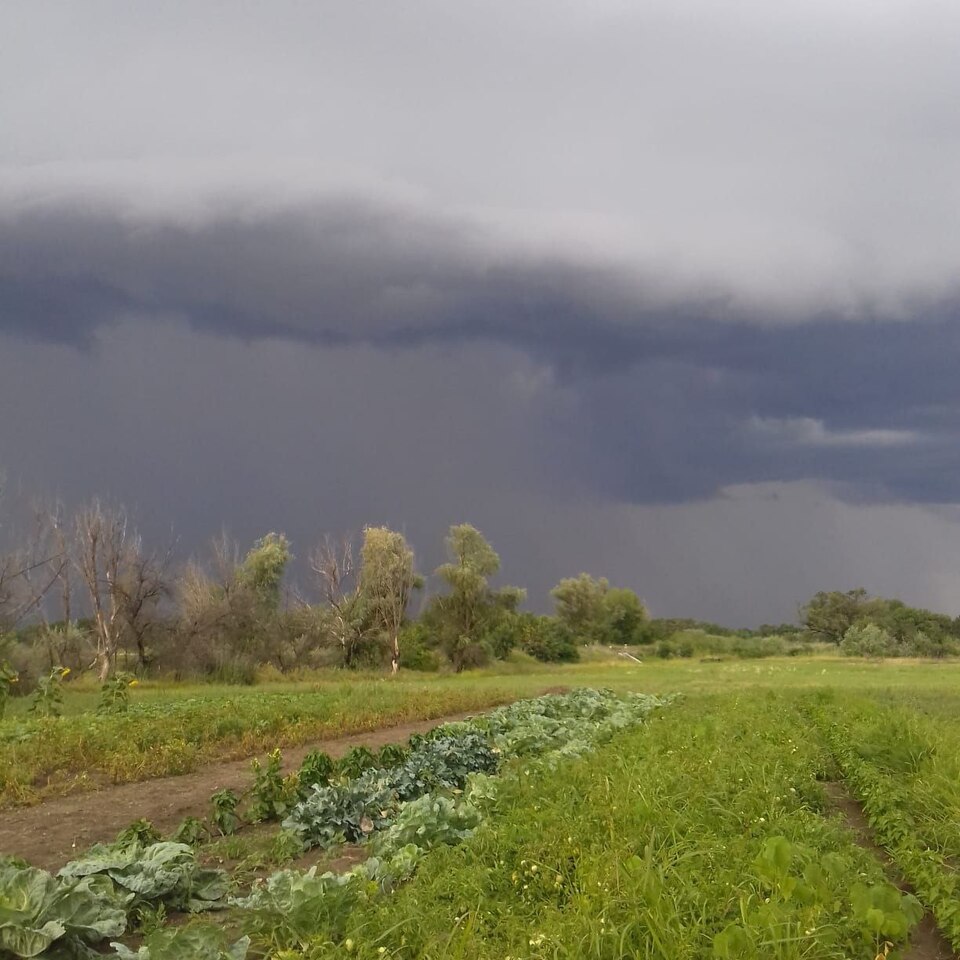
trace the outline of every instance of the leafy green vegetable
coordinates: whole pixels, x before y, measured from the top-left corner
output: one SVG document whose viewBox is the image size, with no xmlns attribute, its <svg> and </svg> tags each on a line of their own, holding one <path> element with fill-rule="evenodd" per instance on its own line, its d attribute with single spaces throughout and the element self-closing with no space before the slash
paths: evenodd
<svg viewBox="0 0 960 960">
<path fill-rule="evenodd" d="M 360 777 L 365 771 L 378 767 L 378 757 L 367 747 L 361 745 L 352 748 L 337 762 L 337 770 L 340 775 L 350 778 Z"/>
<path fill-rule="evenodd" d="M 211 801 L 213 809 L 211 818 L 214 824 L 220 832 L 223 837 L 234 833 L 240 824 L 240 819 L 237 813 L 240 798 L 235 792 L 229 789 L 224 789 L 212 794 Z"/>
<path fill-rule="evenodd" d="M 407 758 L 408 750 L 403 745 L 394 743 L 390 744 L 388 743 L 380 748 L 377 758 L 379 767 L 384 768 L 388 768 L 401 765 Z"/>
<path fill-rule="evenodd" d="M 325 785 L 330 782 L 336 772 L 336 762 L 327 754 L 319 750 L 314 750 L 307 754 L 302 763 L 298 775 L 298 781 L 301 799 L 309 795 L 310 789 L 316 785 Z"/>
<path fill-rule="evenodd" d="M 156 930 L 147 936 L 143 945 L 135 952 L 118 942 L 112 944 L 120 960 L 245 960 L 250 944 L 250 938 L 246 936 L 232 944 L 228 944 L 226 936 L 220 929 L 210 926 L 192 925 L 177 929 L 167 930 Z"/>
<path fill-rule="evenodd" d="M 366 748 L 356 747 L 341 762 L 340 770 L 365 769 L 355 779 L 315 787 L 313 792 L 293 808 L 283 825 L 296 832 L 307 847 L 357 841 L 387 826 L 399 805 L 427 794 L 464 788 L 471 774 L 495 772 L 504 756 L 554 755 L 551 762 L 583 754 L 618 730 L 641 722 L 654 708 L 667 701 L 640 695 L 620 697 L 609 691 L 579 690 L 562 696 L 550 695 L 513 704 L 476 719 L 440 725 L 427 734 L 410 737 L 411 748 L 399 765 L 382 771 L 367 768 L 377 758 Z"/>
<path fill-rule="evenodd" d="M 291 815 L 283 823 L 284 828 L 296 832 L 306 846 L 328 846 L 334 843 L 356 841 L 387 825 L 397 804 L 396 793 L 389 781 L 384 778 L 383 772 L 374 770 L 346 783 L 315 787 L 313 793 L 296 807 Z"/>
<path fill-rule="evenodd" d="M 126 928 L 125 906 L 130 896 L 118 896 L 108 879 L 97 877 L 87 877 L 60 882 L 45 871 L 6 864 L 0 866 L 0 956 L 5 951 L 16 958 L 38 957 L 54 945 L 78 952 L 84 943 L 95 943 L 107 937 L 121 935 Z"/>
<path fill-rule="evenodd" d="M 485 737 L 472 729 L 458 735 L 451 735 L 424 742 L 410 752 L 403 764 L 388 772 L 388 776 L 400 800 L 407 801 L 438 789 L 462 789 L 470 772 L 493 772 L 498 767 L 498 758 Z"/>
<path fill-rule="evenodd" d="M 284 777 L 282 771 L 282 757 L 281 750 L 277 749 L 270 753 L 264 765 L 258 760 L 253 761 L 254 784 L 252 790 L 253 801 L 247 816 L 254 822 L 278 820 L 284 816 L 298 798 L 298 781 L 296 776 Z"/>
<path fill-rule="evenodd" d="M 230 904 L 243 909 L 246 926 L 259 942 L 272 951 L 303 945 L 318 928 L 326 930 L 334 940 L 340 937 L 350 911 L 358 899 L 360 891 L 349 875 L 337 875 L 329 872 L 318 876 L 315 867 L 306 872 L 284 870 L 257 884 L 249 896 L 241 899 L 231 899 Z"/>
<path fill-rule="evenodd" d="M 425 795 L 404 805 L 391 826 L 378 837 L 374 844 L 374 854 L 389 856 L 412 843 L 425 851 L 444 844 L 454 845 L 471 836 L 481 820 L 480 812 L 469 802 L 444 796 Z"/>
<path fill-rule="evenodd" d="M 161 837 L 160 833 L 149 820 L 141 818 L 132 822 L 129 826 L 119 833 L 113 846 L 122 848 L 137 843 L 146 846 L 160 841 Z"/>
<path fill-rule="evenodd" d="M 145 847 L 135 841 L 124 848 L 93 846 L 85 859 L 68 863 L 58 874 L 63 878 L 101 876 L 108 877 L 117 886 L 134 894 L 134 905 L 161 901 L 169 908 L 194 912 L 215 908 L 226 894 L 227 880 L 223 871 L 201 868 L 189 845 L 173 842 L 156 843 Z"/>
<path fill-rule="evenodd" d="M 173 841 L 194 846 L 206 841 L 210 836 L 209 828 L 203 821 L 196 817 L 188 816 L 178 826 L 172 837 Z"/>
</svg>

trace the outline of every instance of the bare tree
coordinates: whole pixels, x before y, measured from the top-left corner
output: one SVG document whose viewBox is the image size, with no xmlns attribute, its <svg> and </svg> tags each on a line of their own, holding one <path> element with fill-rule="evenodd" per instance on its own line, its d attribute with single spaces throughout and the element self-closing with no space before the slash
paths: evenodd
<svg viewBox="0 0 960 960">
<path fill-rule="evenodd" d="M 0 556 L 0 629 L 9 630 L 14 628 L 39 608 L 45 596 L 53 587 L 57 580 L 55 565 L 60 562 L 58 557 L 38 557 L 28 550 L 19 550 Z"/>
<path fill-rule="evenodd" d="M 92 609 L 96 632 L 96 664 L 100 680 L 105 681 L 111 674 L 120 642 L 120 607 L 117 587 L 128 538 L 128 521 L 125 511 L 106 508 L 97 499 L 80 511 L 76 518 L 77 566 L 88 593 Z"/>
<path fill-rule="evenodd" d="M 27 537 L 23 546 L 0 556 L 0 630 L 11 630 L 40 609 L 46 596 L 58 582 L 67 563 L 67 552 L 57 545 L 46 542 L 39 522 Z"/>
<path fill-rule="evenodd" d="M 46 645 L 50 668 L 60 665 L 80 668 L 87 658 L 86 653 L 87 639 L 73 621 L 74 566 L 71 560 L 73 541 L 70 518 L 62 501 L 55 500 L 51 502 L 36 502 L 33 508 L 37 528 L 40 533 L 46 554 L 58 558 L 56 566 L 56 580 L 45 601 L 38 609 L 42 639 Z"/>
<path fill-rule="evenodd" d="M 351 666 L 369 634 L 369 620 L 360 581 L 359 572 L 353 537 L 347 534 L 336 539 L 328 534 L 309 556 L 309 563 L 316 576 L 324 598 L 329 606 L 334 637 L 341 650 L 342 661 L 345 666 Z"/>
<path fill-rule="evenodd" d="M 90 601 L 96 632 L 96 663 L 100 680 L 105 681 L 113 671 L 118 652 L 126 639 L 134 638 L 143 660 L 145 656 L 144 639 L 152 613 L 168 589 L 166 575 L 171 553 L 149 555 L 144 552 L 142 540 L 133 528 L 125 509 L 105 507 L 98 499 L 77 513 L 75 526 L 76 538 L 76 564 Z"/>
<path fill-rule="evenodd" d="M 46 530 L 52 548 L 51 552 L 63 560 L 58 566 L 58 577 L 61 611 L 61 618 L 68 626 L 72 620 L 72 566 L 70 562 L 70 538 L 66 513 L 63 503 L 58 500 L 45 509 L 41 508 L 36 510 L 38 521 Z"/>
<path fill-rule="evenodd" d="M 125 566 L 116 588 L 119 595 L 118 603 L 124 636 L 124 641 L 136 647 L 139 665 L 143 668 L 149 667 L 150 659 L 146 642 L 157 621 L 155 614 L 162 601 L 170 595 L 170 568 L 173 550 L 172 543 L 163 552 L 144 553 L 137 537 L 132 549 L 128 549 Z"/>
</svg>

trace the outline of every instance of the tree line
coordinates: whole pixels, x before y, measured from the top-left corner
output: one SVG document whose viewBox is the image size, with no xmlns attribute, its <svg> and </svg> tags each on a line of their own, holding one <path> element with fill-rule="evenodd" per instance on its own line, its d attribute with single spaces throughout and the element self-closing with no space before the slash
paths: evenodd
<svg viewBox="0 0 960 960">
<path fill-rule="evenodd" d="M 636 594 L 585 574 L 563 580 L 554 588 L 555 616 L 538 616 L 520 609 L 527 593 L 520 587 L 491 585 L 501 566 L 498 554 L 479 530 L 467 523 L 451 525 L 445 542 L 447 558 L 432 574 L 438 590 L 427 594 L 427 578 L 418 570 L 415 552 L 402 533 L 383 526 L 369 526 L 352 536 L 325 536 L 305 557 L 310 580 L 305 590 L 289 582 L 293 545 L 283 533 L 268 533 L 245 550 L 225 534 L 215 539 L 204 555 L 178 564 L 173 542 L 158 548 L 147 545 L 126 509 L 95 500 L 71 512 L 60 503 L 35 510 L 20 546 L 0 556 L 0 656 L 26 683 L 58 667 L 96 674 L 102 683 L 120 671 L 247 683 L 264 667 L 283 672 L 332 666 L 357 669 L 471 669 L 508 656 L 517 648 L 543 661 L 575 661 L 584 643 L 643 643 L 648 610 Z"/>
<path fill-rule="evenodd" d="M 800 609 L 800 619 L 804 629 L 812 638 L 835 645 L 840 651 L 852 656 L 883 657 L 911 656 L 940 658 L 960 654 L 960 618 L 910 606 L 898 599 L 871 596 L 863 587 L 847 591 L 820 591 Z"/>
<path fill-rule="evenodd" d="M 561 580 L 551 592 L 555 614 L 545 617 L 521 610 L 525 589 L 491 584 L 500 569 L 500 556 L 479 530 L 467 523 L 451 525 L 445 541 L 447 560 L 434 571 L 432 581 L 419 571 L 414 550 L 400 531 L 372 525 L 352 536 L 324 536 L 305 557 L 310 580 L 305 590 L 289 582 L 293 546 L 283 533 L 268 533 L 245 550 L 225 534 L 214 540 L 204 555 L 178 563 L 172 541 L 159 548 L 146 544 L 127 510 L 94 500 L 70 512 L 61 503 L 34 509 L 19 546 L 0 555 L 0 667 L 29 684 L 57 668 L 94 673 L 102 682 L 120 672 L 250 683 L 265 667 L 283 673 L 314 668 L 465 670 L 508 658 L 515 649 L 543 661 L 576 661 L 584 644 L 643 645 L 661 657 L 709 655 L 761 656 L 800 652 L 819 641 L 854 656 L 945 656 L 960 653 L 960 619 L 911 607 L 898 600 L 870 596 L 865 590 L 821 591 L 800 608 L 799 624 L 764 625 L 757 630 L 734 630 L 690 619 L 653 619 L 636 593 L 585 573 Z"/>
</svg>

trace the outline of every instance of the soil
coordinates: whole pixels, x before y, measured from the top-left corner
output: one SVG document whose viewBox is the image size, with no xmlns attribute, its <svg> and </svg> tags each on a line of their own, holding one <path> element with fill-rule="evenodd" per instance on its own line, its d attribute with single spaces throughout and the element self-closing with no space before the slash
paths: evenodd
<svg viewBox="0 0 960 960">
<path fill-rule="evenodd" d="M 95 843 L 111 841 L 134 820 L 146 818 L 163 834 L 171 833 L 187 815 L 203 818 L 209 813 L 210 796 L 218 790 L 228 788 L 241 792 L 251 784 L 250 758 L 243 760 L 210 765 L 199 771 L 182 775 L 108 787 L 92 792 L 49 800 L 37 806 L 0 813 L 0 854 L 14 855 L 44 869 L 55 870 Z M 337 758 L 359 744 L 374 749 L 389 743 L 403 742 L 415 733 L 425 732 L 444 722 L 462 719 L 473 714 L 462 713 L 329 740 L 323 740 L 284 750 L 284 767 L 289 770 L 297 768 L 310 750 L 319 749 Z"/>
<path fill-rule="evenodd" d="M 913 893 L 912 889 L 900 874 L 886 850 L 877 843 L 872 830 L 859 802 L 850 795 L 842 783 L 829 781 L 822 784 L 829 806 L 843 817 L 847 826 L 854 835 L 859 845 L 868 850 L 883 863 L 889 877 L 902 891 Z M 960 960 L 938 927 L 932 914 L 928 910 L 912 932 L 909 945 L 902 955 L 905 960 Z"/>
</svg>

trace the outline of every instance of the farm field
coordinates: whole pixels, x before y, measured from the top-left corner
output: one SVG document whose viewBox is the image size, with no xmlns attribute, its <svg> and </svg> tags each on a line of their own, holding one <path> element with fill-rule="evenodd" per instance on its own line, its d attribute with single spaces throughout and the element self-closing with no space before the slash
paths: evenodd
<svg viewBox="0 0 960 960">
<path fill-rule="evenodd" d="M 56 884 L 87 883 L 108 934 L 68 933 L 41 956 L 83 956 L 84 944 L 118 940 L 120 955 L 152 960 L 234 957 L 540 958 L 904 958 L 946 960 L 960 947 L 960 664 L 786 658 L 760 661 L 607 661 L 460 677 L 410 677 L 350 684 L 320 678 L 241 691 L 139 689 L 127 715 L 95 718 L 77 692 L 70 715 L 44 724 L 49 730 L 119 725 L 97 743 L 104 756 L 122 756 L 121 739 L 159 719 L 156 744 L 178 727 L 197 731 L 196 768 L 216 755 L 202 735 L 227 703 L 247 728 L 220 742 L 233 757 L 242 749 L 262 755 L 259 771 L 236 814 L 256 826 L 195 821 L 179 831 L 177 851 L 138 823 L 118 848 L 83 858 Z M 266 749 L 343 731 L 435 717 L 586 686 L 612 693 L 553 694 L 412 737 L 406 748 L 380 737 L 376 751 L 355 748 L 338 761 L 297 752 L 297 774 L 262 756 Z M 173 857 L 180 886 L 121 904 L 127 878 L 158 857 Z M 33 737 L 53 737 L 14 715 L 0 726 Z M 14 766 L 28 739 L 3 743 L 4 763 Z M 27 956 L 5 942 L 0 914 L 0 958 Z M 276 727 L 285 711 L 295 713 L 296 722 Z M 202 915 L 184 924 L 190 904 Z"/>
<path fill-rule="evenodd" d="M 377 675 L 344 681 L 342 672 L 299 681 L 267 683 L 249 687 L 147 683 L 131 692 L 132 708 L 122 715 L 97 715 L 98 690 L 81 684 L 66 684 L 63 716 L 55 720 L 33 719 L 26 713 L 27 700 L 14 699 L 0 725 L 0 810 L 101 787 L 196 771 L 208 763 L 245 758 L 262 752 L 485 708 L 562 685 L 694 694 L 743 688 L 863 690 L 876 687 L 898 691 L 926 691 L 932 696 L 960 688 L 960 665 L 901 660 L 883 664 L 851 659 L 795 658 L 710 663 L 682 660 L 636 662 L 607 658 L 570 666 L 522 665 L 520 672 L 490 671 L 464 676 L 405 674 L 389 680 Z"/>
</svg>

